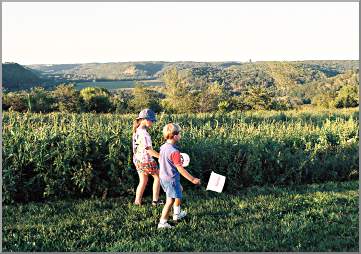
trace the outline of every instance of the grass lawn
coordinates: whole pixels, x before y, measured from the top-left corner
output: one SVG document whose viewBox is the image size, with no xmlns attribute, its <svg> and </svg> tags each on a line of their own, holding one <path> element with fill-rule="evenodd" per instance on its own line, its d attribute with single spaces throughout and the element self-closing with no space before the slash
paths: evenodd
<svg viewBox="0 0 361 254">
<path fill-rule="evenodd" d="M 359 251 L 359 211 L 358 207 L 359 189 L 358 181 L 350 181 L 287 187 L 254 187 L 243 190 L 236 194 L 215 193 L 195 188 L 188 188 L 184 194 L 184 207 L 189 213 L 188 218 L 178 223 L 175 228 L 158 230 L 157 225 L 162 207 L 154 208 L 150 205 L 150 198 L 147 194 L 145 206 L 137 207 L 131 204 L 133 197 L 107 199 L 103 201 L 99 199 L 54 201 L 45 203 L 34 203 L 3 206 L 3 251 L 149 251 L 312 251 Z"/>
</svg>

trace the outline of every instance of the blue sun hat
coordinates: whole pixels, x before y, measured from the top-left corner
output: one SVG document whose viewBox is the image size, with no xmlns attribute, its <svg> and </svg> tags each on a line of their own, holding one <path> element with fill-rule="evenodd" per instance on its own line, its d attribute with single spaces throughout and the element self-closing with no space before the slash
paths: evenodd
<svg viewBox="0 0 361 254">
<path fill-rule="evenodd" d="M 152 109 L 146 108 L 148 109 L 145 109 L 141 111 L 136 119 L 145 119 L 149 120 L 153 122 L 156 122 L 156 119 L 154 111 L 150 110 Z"/>
</svg>

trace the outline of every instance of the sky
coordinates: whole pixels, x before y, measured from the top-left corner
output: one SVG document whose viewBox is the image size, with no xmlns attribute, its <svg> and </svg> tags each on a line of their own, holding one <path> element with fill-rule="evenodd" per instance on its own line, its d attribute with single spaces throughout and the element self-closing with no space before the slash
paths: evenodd
<svg viewBox="0 0 361 254">
<path fill-rule="evenodd" d="M 53 64 L 105 62 L 148 61 L 250 61 L 282 61 L 305 60 L 359 60 L 359 2 L 317 2 L 292 2 L 254 3 L 236 2 L 219 3 L 189 2 L 157 3 L 85 2 L 81 3 L 65 2 L 36 2 L 30 3 L 2 2 L 2 62 L 16 62 L 20 64 Z"/>
</svg>

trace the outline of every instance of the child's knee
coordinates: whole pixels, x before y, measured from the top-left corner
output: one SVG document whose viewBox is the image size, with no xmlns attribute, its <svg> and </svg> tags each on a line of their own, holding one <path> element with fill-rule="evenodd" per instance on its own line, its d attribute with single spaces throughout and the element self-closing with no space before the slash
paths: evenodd
<svg viewBox="0 0 361 254">
<path fill-rule="evenodd" d="M 174 202 L 174 199 L 172 198 L 167 198 L 166 203 L 166 205 L 172 206 Z"/>
<path fill-rule="evenodd" d="M 145 177 L 140 179 L 140 184 L 145 185 L 147 184 L 148 180 L 149 179 Z"/>
</svg>

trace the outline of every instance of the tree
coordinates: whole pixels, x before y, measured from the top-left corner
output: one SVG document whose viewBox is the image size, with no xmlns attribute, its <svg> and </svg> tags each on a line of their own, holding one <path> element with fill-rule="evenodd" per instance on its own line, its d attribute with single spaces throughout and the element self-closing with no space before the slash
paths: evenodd
<svg viewBox="0 0 361 254">
<path fill-rule="evenodd" d="M 130 107 L 130 102 L 133 97 L 131 93 L 127 91 L 119 90 L 112 96 L 111 100 L 115 113 L 128 113 L 132 112 L 131 108 Z"/>
<path fill-rule="evenodd" d="M 53 92 L 54 100 L 55 98 L 55 104 L 54 108 L 62 112 L 81 112 L 81 108 L 82 102 L 79 91 L 76 90 L 73 84 L 69 85 L 62 84 L 57 86 Z"/>
<path fill-rule="evenodd" d="M 197 106 L 198 112 L 210 112 L 219 110 L 224 111 L 229 107 L 229 102 L 228 105 L 226 100 L 228 97 L 225 88 L 217 82 L 208 85 L 203 88 L 203 91 L 198 94 L 198 100 L 197 98 L 198 108 Z"/>
<path fill-rule="evenodd" d="M 243 101 L 245 109 L 250 109 L 259 110 L 270 109 L 272 104 L 272 99 L 273 95 L 268 89 L 258 86 L 260 87 L 253 87 L 249 88 L 243 96 Z"/>
<path fill-rule="evenodd" d="M 280 97 L 272 98 L 270 107 L 269 108 L 269 109 L 276 110 L 286 110 L 291 109 L 296 106 L 299 105 L 303 104 L 301 100 L 297 98 L 293 97 L 293 98 L 286 96 L 282 96 L 284 97 Z"/>
<path fill-rule="evenodd" d="M 145 88 L 145 87 L 142 83 L 138 82 L 137 82 L 133 90 L 133 97 L 129 102 L 129 106 L 130 106 L 132 110 L 137 112 L 140 111 L 145 108 L 149 108 L 153 110 L 154 112 L 158 112 L 161 110 L 160 101 L 158 94 L 154 91 L 149 90 Z"/>
<path fill-rule="evenodd" d="M 23 92 L 14 92 L 4 93 L 2 103 L 2 109 L 5 110 L 12 110 L 20 112 L 26 112 L 28 109 L 28 95 L 26 92 L 22 91 Z"/>
<path fill-rule="evenodd" d="M 110 100 L 110 96 L 111 96 L 110 92 L 106 89 L 105 88 L 93 87 L 86 87 L 80 91 L 80 95 L 84 102 L 86 110 L 89 111 L 99 113 L 106 113 L 111 111 L 112 109 L 112 104 Z"/>
<path fill-rule="evenodd" d="M 194 90 L 188 81 L 187 77 L 184 73 L 180 73 L 177 69 L 173 68 L 164 72 L 162 77 L 165 84 L 164 93 L 166 97 L 161 103 L 164 109 L 169 112 L 176 113 L 192 112 L 196 110 L 197 104 L 197 91 Z"/>
<path fill-rule="evenodd" d="M 218 106 L 217 104 L 218 112 L 222 112 L 223 113 L 229 111 L 233 110 L 232 109 L 232 105 L 231 101 L 227 100 L 221 100 L 223 101 L 219 101 Z"/>
<path fill-rule="evenodd" d="M 53 110 L 54 98 L 51 93 L 47 91 L 42 87 L 33 87 L 28 94 L 28 108 L 30 112 L 40 112 L 45 113 L 50 112 Z"/>
<path fill-rule="evenodd" d="M 340 108 L 355 107 L 359 105 L 359 91 L 358 86 L 349 85 L 345 85 L 347 86 L 344 86 L 338 91 L 337 96 L 334 100 L 334 102 L 333 103 L 336 108 Z"/>
<path fill-rule="evenodd" d="M 330 91 L 328 91 L 322 94 L 318 94 L 312 98 L 312 103 L 313 105 L 322 107 L 329 108 L 333 107 L 333 101 L 335 97 L 335 96 L 334 92 Z"/>
</svg>

